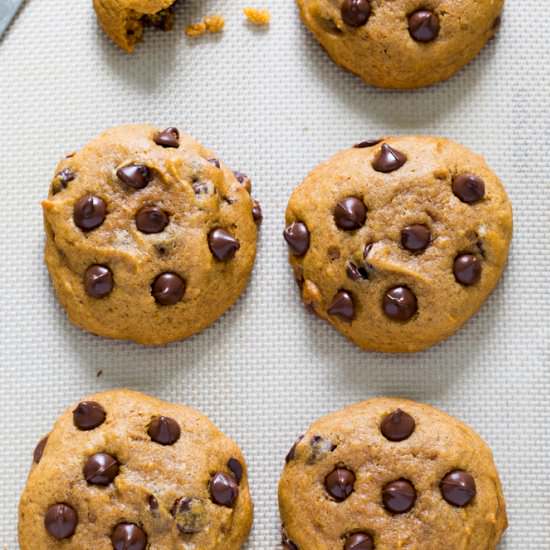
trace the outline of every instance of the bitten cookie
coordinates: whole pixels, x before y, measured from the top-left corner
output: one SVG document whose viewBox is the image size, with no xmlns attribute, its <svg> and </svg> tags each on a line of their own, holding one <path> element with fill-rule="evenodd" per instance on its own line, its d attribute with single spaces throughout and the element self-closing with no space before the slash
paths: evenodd
<svg viewBox="0 0 550 550">
<path fill-rule="evenodd" d="M 90 396 L 65 412 L 57 421 L 52 431 L 36 447 L 33 464 L 19 506 L 19 541 L 21 550 L 130 550 L 190 548 L 205 550 L 238 550 L 245 541 L 252 523 L 252 505 L 249 493 L 246 465 L 238 446 L 221 432 L 204 416 L 189 407 L 164 402 L 142 394 L 125 390 L 114 390 Z"/>
<path fill-rule="evenodd" d="M 482 158 L 457 143 L 441 138 L 413 136 L 388 138 L 361 143 L 318 166 L 292 194 L 287 208 L 285 238 L 289 246 L 289 257 L 305 303 L 363 349 L 390 352 L 412 352 L 427 348 L 451 335 L 476 312 L 496 285 L 506 263 L 512 231 L 512 211 L 504 188 Z"/>
<path fill-rule="evenodd" d="M 430 85 L 447 79 L 474 58 L 499 27 L 504 0 L 431 0 L 427 1 L 411 0 L 297 0 L 304 23 L 312 32 L 335 62 L 359 76 L 368 83 L 378 87 L 411 89 Z"/>
<path fill-rule="evenodd" d="M 505 505 L 500 482 L 490 450 L 481 438 L 467 426 L 433 407 L 401 399 L 377 398 L 351 406 L 317 420 L 289 451 L 279 486 L 279 503 L 283 529 L 283 547 L 287 550 L 494 550 L 507 524 Z"/>
<path fill-rule="evenodd" d="M 160 344 L 188 337 L 210 325 L 232 305 L 244 289 L 253 266 L 256 248 L 257 226 L 261 219 L 261 208 L 250 198 L 250 180 L 241 173 L 234 173 L 197 142 L 172 127 L 162 131 L 145 124 L 109 129 L 77 153 L 63 160 L 57 167 L 48 198 L 43 203 L 46 233 L 45 259 L 58 297 L 74 323 L 93 333 L 111 338 L 128 339 L 144 344 Z"/>
</svg>

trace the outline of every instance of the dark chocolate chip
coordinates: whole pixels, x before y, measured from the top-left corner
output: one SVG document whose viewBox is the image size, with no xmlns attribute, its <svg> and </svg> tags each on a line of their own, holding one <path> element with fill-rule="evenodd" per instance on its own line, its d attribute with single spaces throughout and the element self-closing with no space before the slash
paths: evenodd
<svg viewBox="0 0 550 550">
<path fill-rule="evenodd" d="M 358 143 L 353 146 L 355 148 L 359 148 L 359 149 L 372 147 L 378 144 L 382 141 L 382 138 L 378 138 L 380 139 L 376 139 L 366 140 Z"/>
<path fill-rule="evenodd" d="M 208 159 L 208 162 L 212 164 L 217 168 L 220 169 L 221 167 L 220 161 L 219 160 L 215 158 L 210 158 L 212 159 Z"/>
<path fill-rule="evenodd" d="M 349 322 L 353 320 L 355 316 L 355 308 L 352 295 L 347 290 L 340 290 L 334 297 L 328 309 L 328 313 L 331 315 L 337 316 L 344 320 Z"/>
<path fill-rule="evenodd" d="M 457 176 L 453 179 L 452 188 L 454 194 L 463 202 L 468 204 L 472 204 L 481 200 L 485 195 L 485 183 L 481 178 L 473 174 L 462 174 Z"/>
<path fill-rule="evenodd" d="M 347 499 L 352 493 L 354 489 L 355 478 L 356 480 L 355 474 L 346 468 L 338 467 L 326 476 L 325 481 L 325 488 L 328 494 L 338 502 L 341 502 Z"/>
<path fill-rule="evenodd" d="M 300 435 L 296 441 L 294 443 L 288 452 L 285 458 L 285 463 L 288 463 L 287 464 L 295 458 L 295 454 L 297 446 L 302 440 L 304 437 L 304 435 Z"/>
<path fill-rule="evenodd" d="M 334 219 L 338 228 L 349 231 L 355 230 L 360 228 L 365 224 L 367 213 L 366 207 L 362 201 L 355 197 L 348 197 L 338 202 L 334 210 Z"/>
<path fill-rule="evenodd" d="M 412 252 L 421 252 L 427 248 L 431 241 L 431 234 L 430 230 L 426 225 L 420 224 L 413 224 L 402 229 L 401 234 L 401 243 L 404 248 Z"/>
<path fill-rule="evenodd" d="M 469 473 L 460 470 L 456 470 L 449 473 L 444 477 L 440 484 L 441 494 L 446 501 L 453 506 L 458 507 L 463 507 L 467 505 L 473 500 L 476 495 L 476 486 L 474 478 Z"/>
<path fill-rule="evenodd" d="M 382 144 L 380 151 L 377 155 L 372 164 L 374 170 L 384 173 L 388 173 L 397 170 L 405 164 L 407 160 L 406 155 L 386 144 Z"/>
<path fill-rule="evenodd" d="M 154 495 L 149 495 L 148 500 L 148 504 L 150 509 L 154 512 L 158 510 L 159 506 L 159 505 L 158 501 Z"/>
<path fill-rule="evenodd" d="M 408 22 L 410 35 L 416 41 L 425 43 L 433 41 L 439 36 L 440 26 L 439 18 L 436 14 L 429 10 L 421 9 L 409 15 Z"/>
<path fill-rule="evenodd" d="M 69 538 L 74 534 L 78 523 L 78 516 L 75 510 L 69 505 L 62 503 L 58 503 L 49 507 L 45 515 L 44 522 L 45 527 L 48 533 L 57 540 L 61 540 Z"/>
<path fill-rule="evenodd" d="M 310 441 L 310 454 L 307 460 L 307 464 L 313 464 L 323 459 L 330 453 L 334 451 L 337 447 L 337 445 L 319 435 L 314 435 Z"/>
<path fill-rule="evenodd" d="M 131 164 L 117 169 L 117 177 L 125 184 L 135 189 L 141 189 L 147 186 L 152 181 L 153 177 L 149 168 L 142 164 Z"/>
<path fill-rule="evenodd" d="M 373 550 L 375 548 L 373 539 L 370 534 L 364 533 L 353 533 L 347 537 L 344 546 L 344 550 Z"/>
<path fill-rule="evenodd" d="M 54 195 L 60 192 L 68 187 L 68 184 L 76 178 L 76 176 L 74 172 L 67 168 L 66 168 L 57 174 L 55 179 L 52 185 L 52 192 Z"/>
<path fill-rule="evenodd" d="M 158 145 L 167 148 L 178 148 L 180 144 L 179 141 L 180 135 L 178 129 L 173 127 L 169 127 L 156 135 L 153 141 Z"/>
<path fill-rule="evenodd" d="M 252 189 L 252 184 L 251 180 L 247 175 L 243 173 L 238 171 L 234 171 L 234 175 L 238 182 L 250 193 Z"/>
<path fill-rule="evenodd" d="M 481 279 L 482 269 L 481 261 L 473 254 L 460 254 L 454 259 L 453 271 L 456 281 L 462 285 L 469 286 L 476 284 Z"/>
<path fill-rule="evenodd" d="M 215 504 L 231 508 L 235 505 L 239 492 L 237 483 L 233 475 L 217 472 L 211 479 L 209 488 L 212 500 Z"/>
<path fill-rule="evenodd" d="M 370 0 L 344 0 L 341 6 L 341 15 L 344 22 L 351 27 L 360 27 L 366 24 L 370 16 L 371 12 Z"/>
<path fill-rule="evenodd" d="M 394 411 L 386 416 L 383 420 L 380 427 L 382 433 L 386 439 L 395 442 L 403 441 L 409 438 L 415 430 L 415 421 L 412 416 L 398 408 Z"/>
<path fill-rule="evenodd" d="M 165 446 L 174 444 L 179 440 L 181 433 L 180 427 L 176 420 L 163 416 L 159 416 L 152 419 L 148 429 L 148 435 L 150 436 L 151 440 Z"/>
<path fill-rule="evenodd" d="M 416 491 L 413 485 L 407 480 L 400 479 L 389 483 L 383 488 L 382 495 L 383 504 L 388 511 L 394 514 L 400 514 L 405 513 L 412 509 L 416 500 Z"/>
<path fill-rule="evenodd" d="M 408 321 L 415 315 L 418 309 L 417 299 L 413 292 L 406 287 L 399 286 L 391 289 L 385 294 L 383 301 L 383 309 L 385 314 L 391 319 L 399 321 Z"/>
<path fill-rule="evenodd" d="M 243 476 L 243 468 L 242 464 L 238 460 L 234 458 L 230 458 L 227 464 L 228 467 L 234 475 L 235 478 L 237 482 L 239 485 L 241 481 Z"/>
<path fill-rule="evenodd" d="M 168 272 L 157 276 L 152 285 L 152 294 L 158 304 L 165 306 L 174 305 L 181 301 L 185 293 L 186 285 L 184 280 L 178 275 L 174 273 Z"/>
<path fill-rule="evenodd" d="M 119 523 L 115 528 L 111 536 L 111 540 L 114 550 L 145 550 L 147 546 L 147 535 L 141 528 L 134 524 L 128 523 Z"/>
<path fill-rule="evenodd" d="M 263 215 L 261 206 L 259 202 L 255 200 L 253 201 L 252 214 L 253 218 L 256 224 L 259 225 L 262 223 L 263 219 Z"/>
<path fill-rule="evenodd" d="M 84 287 L 87 294 L 93 298 L 102 298 L 108 295 L 112 292 L 114 285 L 114 281 L 112 272 L 108 267 L 101 265 L 93 265 L 88 267 L 84 276 Z"/>
<path fill-rule="evenodd" d="M 106 453 L 96 453 L 88 458 L 83 469 L 83 476 L 89 484 L 107 486 L 115 479 L 119 472 L 119 462 L 113 457 Z"/>
<path fill-rule="evenodd" d="M 348 262 L 346 266 L 346 273 L 348 277 L 353 281 L 357 281 L 363 279 L 368 279 L 368 272 L 363 268 L 357 266 L 352 262 Z"/>
<path fill-rule="evenodd" d="M 35 464 L 39 463 L 43 455 L 48 439 L 49 436 L 44 436 L 46 437 L 42 438 L 36 446 L 33 453 L 33 460 Z"/>
<path fill-rule="evenodd" d="M 135 219 L 138 230 L 146 234 L 154 234 L 162 232 L 169 223 L 169 218 L 167 213 L 160 208 L 155 206 L 145 206 L 140 209 L 136 215 Z"/>
<path fill-rule="evenodd" d="M 283 234 L 292 254 L 296 256 L 301 256 L 305 255 L 309 248 L 310 242 L 310 234 L 306 225 L 302 222 L 296 221 L 287 226 Z"/>
<path fill-rule="evenodd" d="M 92 401 L 84 401 L 79 403 L 73 412 L 73 422 L 76 428 L 83 431 L 88 431 L 94 429 L 102 424 L 106 418 L 106 411 L 99 403 Z"/>
<path fill-rule="evenodd" d="M 206 513 L 205 504 L 202 499 L 194 498 L 180 498 L 175 501 L 171 509 L 171 513 L 174 518 L 179 531 L 184 535 L 188 535 L 198 533 L 205 527 L 206 519 Z"/>
<path fill-rule="evenodd" d="M 224 261 L 225 262 L 233 259 L 236 253 L 240 248 L 240 244 L 238 240 L 233 237 L 230 233 L 223 229 L 218 228 L 211 231 L 208 236 L 208 242 L 210 250 L 215 258 L 220 261 Z"/>
<path fill-rule="evenodd" d="M 106 204 L 101 198 L 91 195 L 86 195 L 82 197 L 75 203 L 73 211 L 73 218 L 75 225 L 84 231 L 90 231 L 97 228 L 104 222 L 106 215 Z"/>
</svg>

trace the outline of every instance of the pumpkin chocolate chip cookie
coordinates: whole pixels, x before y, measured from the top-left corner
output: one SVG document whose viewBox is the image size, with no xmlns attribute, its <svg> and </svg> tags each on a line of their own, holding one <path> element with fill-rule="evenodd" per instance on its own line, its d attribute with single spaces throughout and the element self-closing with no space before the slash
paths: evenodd
<svg viewBox="0 0 550 550">
<path fill-rule="evenodd" d="M 88 397 L 62 415 L 48 436 L 37 445 L 31 471 L 19 504 L 19 542 L 21 550 L 53 550 L 61 547 L 70 550 L 132 550 L 190 548 L 209 550 L 238 550 L 245 541 L 252 523 L 252 508 L 244 459 L 237 445 L 222 433 L 204 416 L 188 407 L 167 403 L 139 393 L 125 390 L 113 390 Z"/>
<path fill-rule="evenodd" d="M 427 348 L 452 335 L 477 311 L 497 284 L 506 263 L 512 232 L 512 209 L 503 186 L 481 157 L 455 142 L 441 138 L 410 136 L 363 142 L 318 166 L 293 193 L 288 204 L 284 235 L 289 248 L 289 258 L 306 305 L 361 347 L 368 350 L 391 352 L 413 352 Z"/>
<path fill-rule="evenodd" d="M 474 431 L 459 421 L 432 407 L 402 399 L 378 398 L 351 406 L 317 420 L 290 450 L 279 485 L 279 503 L 283 529 L 283 548 L 290 550 L 392 550 L 398 549 L 447 550 L 494 550 L 507 526 L 506 508 L 499 478 L 490 449 Z"/>
<path fill-rule="evenodd" d="M 144 344 L 161 344 L 188 337 L 210 325 L 234 303 L 244 289 L 253 266 L 256 249 L 257 227 L 261 220 L 261 208 L 250 196 L 250 180 L 241 173 L 229 170 L 213 154 L 191 138 L 172 128 L 161 130 L 145 124 L 109 129 L 77 153 L 63 160 L 57 167 L 48 198 L 43 203 L 46 233 L 45 259 L 58 297 L 74 323 L 95 334 L 118 339 L 129 339 Z"/>
<path fill-rule="evenodd" d="M 411 0 L 297 0 L 304 23 L 315 36 L 335 62 L 356 74 L 368 83 L 381 88 L 417 88 L 430 85 L 447 79 L 474 58 L 498 28 L 504 0 L 431 0 L 427 1 Z"/>
</svg>

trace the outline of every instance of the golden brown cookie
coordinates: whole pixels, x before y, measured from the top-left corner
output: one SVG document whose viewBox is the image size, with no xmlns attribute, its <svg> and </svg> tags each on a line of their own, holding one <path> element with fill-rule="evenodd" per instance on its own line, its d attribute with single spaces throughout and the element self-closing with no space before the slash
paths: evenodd
<svg viewBox="0 0 550 550">
<path fill-rule="evenodd" d="M 250 180 L 241 173 L 234 173 L 219 161 L 212 152 L 173 127 L 160 131 L 150 125 L 123 126 L 106 131 L 76 154 L 63 160 L 57 167 L 48 198 L 43 203 L 46 232 L 45 258 L 58 297 L 74 323 L 93 333 L 111 338 L 128 339 L 144 344 L 160 344 L 186 338 L 210 325 L 232 305 L 244 289 L 253 266 L 256 248 L 257 225 L 261 219 L 261 208 L 250 198 Z"/>
<path fill-rule="evenodd" d="M 507 526 L 506 510 L 500 482 L 490 449 L 474 431 L 459 421 L 432 407 L 402 399 L 378 398 L 353 405 L 315 421 L 289 452 L 279 486 L 279 504 L 283 526 L 283 547 L 288 550 L 494 550 Z"/>
<path fill-rule="evenodd" d="M 504 0 L 297 0 L 303 21 L 312 32 L 335 62 L 359 76 L 368 83 L 381 88 L 418 88 L 446 80 L 475 57 L 489 39 L 493 37 L 499 25 Z"/>
<path fill-rule="evenodd" d="M 126 390 L 114 390 L 90 396 L 65 412 L 58 420 L 49 434 L 36 448 L 32 467 L 19 506 L 19 541 L 21 550 L 143 550 L 147 549 L 166 550 L 193 548 L 204 550 L 238 550 L 245 541 L 252 523 L 252 508 L 245 462 L 238 446 L 215 427 L 205 416 L 186 406 L 167 403 L 139 393 Z"/>
<path fill-rule="evenodd" d="M 506 262 L 512 231 L 511 206 L 501 182 L 480 157 L 459 144 L 442 138 L 411 136 L 368 141 L 340 153 L 316 168 L 292 194 L 287 208 L 285 238 L 289 246 L 289 257 L 305 303 L 363 349 L 390 352 L 412 352 L 427 348 L 453 334 L 476 312 L 497 284 Z"/>
</svg>

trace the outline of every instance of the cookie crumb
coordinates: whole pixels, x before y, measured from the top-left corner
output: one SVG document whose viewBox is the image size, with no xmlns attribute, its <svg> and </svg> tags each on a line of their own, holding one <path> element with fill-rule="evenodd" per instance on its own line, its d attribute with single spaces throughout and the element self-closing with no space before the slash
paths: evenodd
<svg viewBox="0 0 550 550">
<path fill-rule="evenodd" d="M 188 37 L 195 38 L 201 36 L 207 32 L 207 27 L 205 21 L 201 21 L 190 25 L 185 28 L 185 33 Z"/>
<path fill-rule="evenodd" d="M 98 378 L 102 376 L 103 374 L 103 370 L 101 369 L 97 371 L 96 376 Z"/>
<path fill-rule="evenodd" d="M 193 38 L 201 36 L 206 33 L 219 33 L 225 28 L 225 19 L 220 15 L 209 15 L 211 16 L 206 16 L 199 22 L 189 25 L 185 30 L 186 36 Z"/>
<path fill-rule="evenodd" d="M 244 14 L 250 23 L 254 25 L 261 26 L 265 26 L 269 25 L 271 18 L 270 12 L 265 9 L 259 9 L 251 7 L 248 7 L 243 9 Z"/>
</svg>

